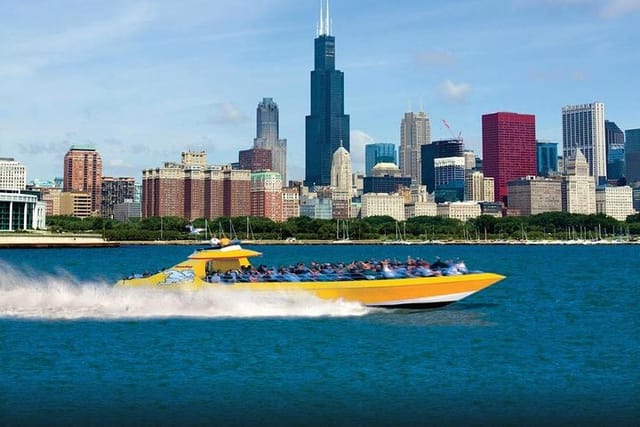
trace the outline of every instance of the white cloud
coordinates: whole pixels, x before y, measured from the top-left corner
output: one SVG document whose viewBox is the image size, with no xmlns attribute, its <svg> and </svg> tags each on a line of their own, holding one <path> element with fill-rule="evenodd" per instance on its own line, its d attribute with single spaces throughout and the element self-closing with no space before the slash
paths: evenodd
<svg viewBox="0 0 640 427">
<path fill-rule="evenodd" d="M 246 121 L 249 118 L 243 114 L 234 104 L 224 101 L 226 102 L 220 102 L 213 104 L 213 114 L 211 118 L 211 121 L 216 124 L 226 124 L 241 123 Z"/>
<path fill-rule="evenodd" d="M 358 129 L 354 129 L 350 131 L 350 152 L 352 163 L 352 169 L 354 173 L 358 171 L 363 172 L 364 170 L 364 160 L 365 150 L 364 146 L 367 144 L 373 143 L 374 139 L 369 135 L 363 131 Z"/>
<path fill-rule="evenodd" d="M 471 92 L 471 86 L 467 83 L 462 82 L 457 84 L 449 80 L 444 80 L 439 86 L 439 92 L 441 97 L 445 100 L 449 102 L 456 103 L 464 103 Z"/>
</svg>

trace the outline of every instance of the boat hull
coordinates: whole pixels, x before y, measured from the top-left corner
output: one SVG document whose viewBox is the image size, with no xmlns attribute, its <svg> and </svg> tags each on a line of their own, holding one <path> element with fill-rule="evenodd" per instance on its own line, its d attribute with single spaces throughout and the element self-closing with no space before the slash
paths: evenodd
<svg viewBox="0 0 640 427">
<path fill-rule="evenodd" d="M 367 306 L 389 308 L 431 308 L 440 307 L 463 299 L 503 279 L 504 276 L 492 273 L 476 273 L 452 276 L 414 277 L 409 278 L 314 282 L 241 282 L 230 284 L 212 284 L 188 274 L 185 280 L 168 283 L 166 271 L 149 277 L 120 281 L 116 286 L 129 287 L 149 287 L 161 289 L 197 291 L 201 289 L 222 288 L 243 291 L 266 292 L 304 292 L 312 294 L 319 298 L 329 300 L 341 300 L 357 302 Z"/>
</svg>

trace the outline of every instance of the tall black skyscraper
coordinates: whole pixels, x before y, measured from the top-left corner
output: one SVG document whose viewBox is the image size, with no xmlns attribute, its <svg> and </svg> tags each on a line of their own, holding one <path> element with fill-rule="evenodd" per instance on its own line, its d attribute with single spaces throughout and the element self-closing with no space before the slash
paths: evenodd
<svg viewBox="0 0 640 427">
<path fill-rule="evenodd" d="M 306 116 L 305 177 L 305 184 L 309 186 L 318 185 L 330 185 L 331 181 L 330 173 L 333 153 L 342 145 L 346 150 L 350 152 L 349 125 L 349 116 L 344 114 L 344 76 L 342 72 L 335 69 L 335 37 L 330 35 L 331 25 L 328 0 L 325 9 L 321 5 L 320 16 L 315 44 L 315 64 L 314 69 L 311 73 L 311 110 L 310 115 Z"/>
</svg>

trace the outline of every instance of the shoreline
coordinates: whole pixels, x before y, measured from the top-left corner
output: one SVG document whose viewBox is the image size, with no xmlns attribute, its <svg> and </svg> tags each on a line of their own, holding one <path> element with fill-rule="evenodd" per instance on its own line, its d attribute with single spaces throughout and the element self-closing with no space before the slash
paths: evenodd
<svg viewBox="0 0 640 427">
<path fill-rule="evenodd" d="M 40 234 L 0 234 L 0 249 L 37 249 L 60 248 L 90 248 L 119 247 L 121 243 L 114 241 L 106 241 L 99 235 L 65 234 L 58 235 Z"/>
<path fill-rule="evenodd" d="M 69 234 L 55 235 L 37 234 L 31 235 L 0 235 L 0 249 L 75 248 L 102 248 L 128 246 L 208 246 L 208 241 L 183 240 L 161 241 L 104 241 L 100 235 Z M 627 241 L 605 240 L 597 241 L 575 240 L 539 240 L 534 241 L 486 240 L 467 241 L 459 240 L 403 241 L 359 240 L 342 241 L 320 240 L 243 240 L 242 244 L 255 246 L 280 245 L 329 245 L 346 246 L 365 245 L 398 246 L 475 245 L 477 246 L 490 245 L 617 245 L 639 244 L 639 241 Z"/>
</svg>

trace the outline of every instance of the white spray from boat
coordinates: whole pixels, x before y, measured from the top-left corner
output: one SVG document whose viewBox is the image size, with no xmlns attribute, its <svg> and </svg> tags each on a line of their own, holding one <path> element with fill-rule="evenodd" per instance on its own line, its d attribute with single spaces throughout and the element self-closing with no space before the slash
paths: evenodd
<svg viewBox="0 0 640 427">
<path fill-rule="evenodd" d="M 101 320 L 172 318 L 249 318 L 272 317 L 344 317 L 365 315 L 376 310 L 351 302 L 322 300 L 310 294 L 298 293 L 240 291 L 222 287 L 193 292 L 169 291 L 150 289 L 116 288 L 111 284 L 93 281 L 81 281 L 63 272 L 53 275 L 18 271 L 6 264 L 0 263 L 0 318 L 50 319 L 55 320 L 95 319 Z"/>
</svg>

